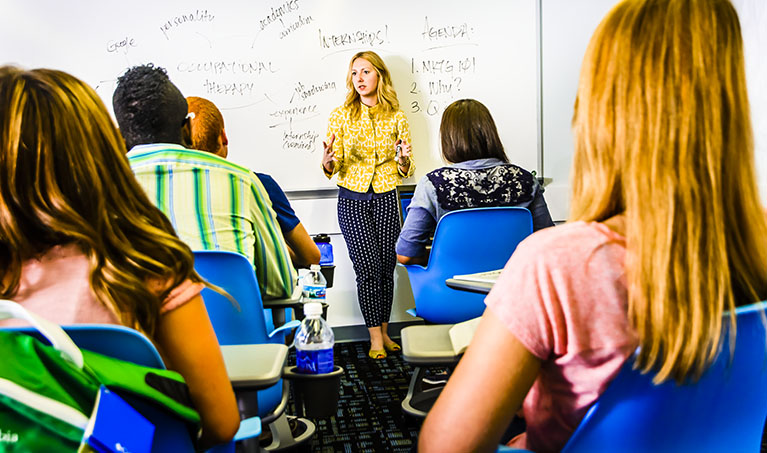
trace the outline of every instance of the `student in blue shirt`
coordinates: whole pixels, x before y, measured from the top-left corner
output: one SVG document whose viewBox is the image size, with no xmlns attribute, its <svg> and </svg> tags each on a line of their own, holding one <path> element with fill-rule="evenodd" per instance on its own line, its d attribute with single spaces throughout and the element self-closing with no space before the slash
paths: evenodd
<svg viewBox="0 0 767 453">
<path fill-rule="evenodd" d="M 303 226 L 293 210 L 287 197 L 274 179 L 266 174 L 254 172 L 266 190 L 288 247 L 288 251 L 294 266 L 307 268 L 312 264 L 318 264 L 320 260 L 320 251 Z M 192 148 L 210 152 L 224 158 L 228 156 L 228 140 L 224 126 L 223 116 L 217 107 L 209 100 L 198 97 L 187 97 L 188 111 L 192 115 L 191 124 Z"/>
<path fill-rule="evenodd" d="M 396 246 L 398 261 L 403 264 L 426 264 L 428 260 L 426 246 L 440 218 L 450 211 L 477 207 L 518 206 L 529 209 L 533 217 L 533 230 L 554 226 L 543 195 L 544 190 L 531 172 L 509 163 L 492 117 L 488 109 L 481 102 L 471 99 L 454 101 L 443 113 L 440 129 L 442 156 L 450 165 L 434 170 L 423 177 L 419 182 L 407 211 L 407 215 Z"/>
</svg>

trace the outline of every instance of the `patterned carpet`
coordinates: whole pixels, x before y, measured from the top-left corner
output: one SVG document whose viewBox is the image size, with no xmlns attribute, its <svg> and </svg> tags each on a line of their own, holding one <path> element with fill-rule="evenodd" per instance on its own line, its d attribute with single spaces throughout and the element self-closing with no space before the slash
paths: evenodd
<svg viewBox="0 0 767 453">
<path fill-rule="evenodd" d="M 323 419 L 313 419 L 317 427 L 317 431 L 312 439 L 311 446 L 299 449 L 316 453 L 353 452 L 408 452 L 415 451 L 420 422 L 403 414 L 400 404 L 406 395 L 412 369 L 402 358 L 400 354 L 391 355 L 385 360 L 374 361 L 367 357 L 368 342 L 336 343 L 334 351 L 336 364 L 345 367 L 345 373 L 341 380 L 338 409 L 335 416 Z M 767 453 L 767 424 L 761 447 L 761 453 Z M 296 414 L 291 398 L 288 409 L 288 414 Z M 295 353 L 291 352 L 288 363 L 295 364 Z"/>
<path fill-rule="evenodd" d="M 367 357 L 368 342 L 336 343 L 334 351 L 335 363 L 345 368 L 345 373 L 341 380 L 338 409 L 335 416 L 322 419 L 313 419 L 317 427 L 317 431 L 313 437 L 310 451 L 326 453 L 337 452 L 411 452 L 416 442 L 420 422 L 408 417 L 403 413 L 400 404 L 406 395 L 412 370 L 410 366 L 403 361 L 399 353 L 393 354 L 383 360 L 372 360 Z M 295 414 L 292 398 L 287 413 Z M 289 363 L 293 364 L 295 360 L 294 353 L 290 354 Z"/>
</svg>

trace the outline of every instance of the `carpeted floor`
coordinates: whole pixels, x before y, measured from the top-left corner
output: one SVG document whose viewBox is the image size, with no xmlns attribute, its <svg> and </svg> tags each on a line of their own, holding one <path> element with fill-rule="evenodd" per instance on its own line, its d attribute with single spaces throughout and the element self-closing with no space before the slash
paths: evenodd
<svg viewBox="0 0 767 453">
<path fill-rule="evenodd" d="M 324 453 L 339 452 L 412 452 L 421 423 L 403 414 L 400 404 L 406 395 L 412 370 L 410 366 L 403 361 L 400 353 L 391 354 L 385 360 L 370 360 L 367 355 L 368 342 L 336 343 L 334 351 L 335 364 L 344 367 L 345 373 L 341 380 L 338 409 L 335 416 L 322 419 L 312 419 L 318 428 L 312 440 L 311 451 Z M 295 414 L 291 398 L 288 414 Z M 294 363 L 294 353 L 291 352 L 290 363 Z"/>
<path fill-rule="evenodd" d="M 334 417 L 313 420 L 318 428 L 309 447 L 300 450 L 325 453 L 344 452 L 413 452 L 421 422 L 403 414 L 400 404 L 406 395 L 412 370 L 398 352 L 384 360 L 373 361 L 367 357 L 368 342 L 336 343 L 334 351 L 336 364 L 344 367 L 345 373 L 341 380 L 338 410 Z M 767 453 L 767 428 L 761 447 L 761 453 Z M 296 414 L 291 398 L 287 413 Z M 293 351 L 288 359 L 291 364 L 295 364 L 295 356 Z"/>
</svg>

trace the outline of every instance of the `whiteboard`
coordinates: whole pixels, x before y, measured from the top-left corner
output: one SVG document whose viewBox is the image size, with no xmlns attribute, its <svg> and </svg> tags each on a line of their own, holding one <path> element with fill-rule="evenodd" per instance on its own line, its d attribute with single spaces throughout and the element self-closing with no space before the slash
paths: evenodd
<svg viewBox="0 0 767 453">
<path fill-rule="evenodd" d="M 538 168 L 536 0 L 476 1 L 443 0 L 391 1 L 381 4 L 320 0 L 190 2 L 181 0 L 120 2 L 100 0 L 60 1 L 0 0 L 0 61 L 29 68 L 46 67 L 65 70 L 92 85 L 110 109 L 116 78 L 129 67 L 150 62 L 168 69 L 169 76 L 185 96 L 207 97 L 219 106 L 225 118 L 231 160 L 259 171 L 269 173 L 287 190 L 334 188 L 320 170 L 321 150 L 330 111 L 342 103 L 346 94 L 345 79 L 350 57 L 360 50 L 372 49 L 382 57 L 392 73 L 400 104 L 410 123 L 418 177 L 443 164 L 439 152 L 438 129 L 442 111 L 453 99 L 476 98 L 487 105 L 494 117 L 510 160 L 530 170 Z"/>
</svg>

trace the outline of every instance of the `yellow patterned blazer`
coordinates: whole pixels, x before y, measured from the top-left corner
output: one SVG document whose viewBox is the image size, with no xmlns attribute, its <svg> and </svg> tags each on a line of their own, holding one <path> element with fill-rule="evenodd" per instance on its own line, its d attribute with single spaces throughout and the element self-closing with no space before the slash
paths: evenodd
<svg viewBox="0 0 767 453">
<path fill-rule="evenodd" d="M 337 160 L 332 174 L 322 169 L 329 179 L 338 172 L 338 185 L 355 192 L 366 192 L 371 185 L 375 193 L 381 193 L 393 190 L 403 177 L 409 177 L 414 173 L 415 167 L 411 156 L 408 174 L 401 173 L 395 161 L 395 144 L 398 139 L 411 143 L 409 124 L 403 112 L 398 110 L 394 114 L 385 116 L 362 104 L 360 118 L 356 120 L 350 119 L 350 109 L 342 106 L 335 109 L 330 115 L 327 136 L 328 140 L 335 133 L 333 148 L 334 155 Z"/>
</svg>

